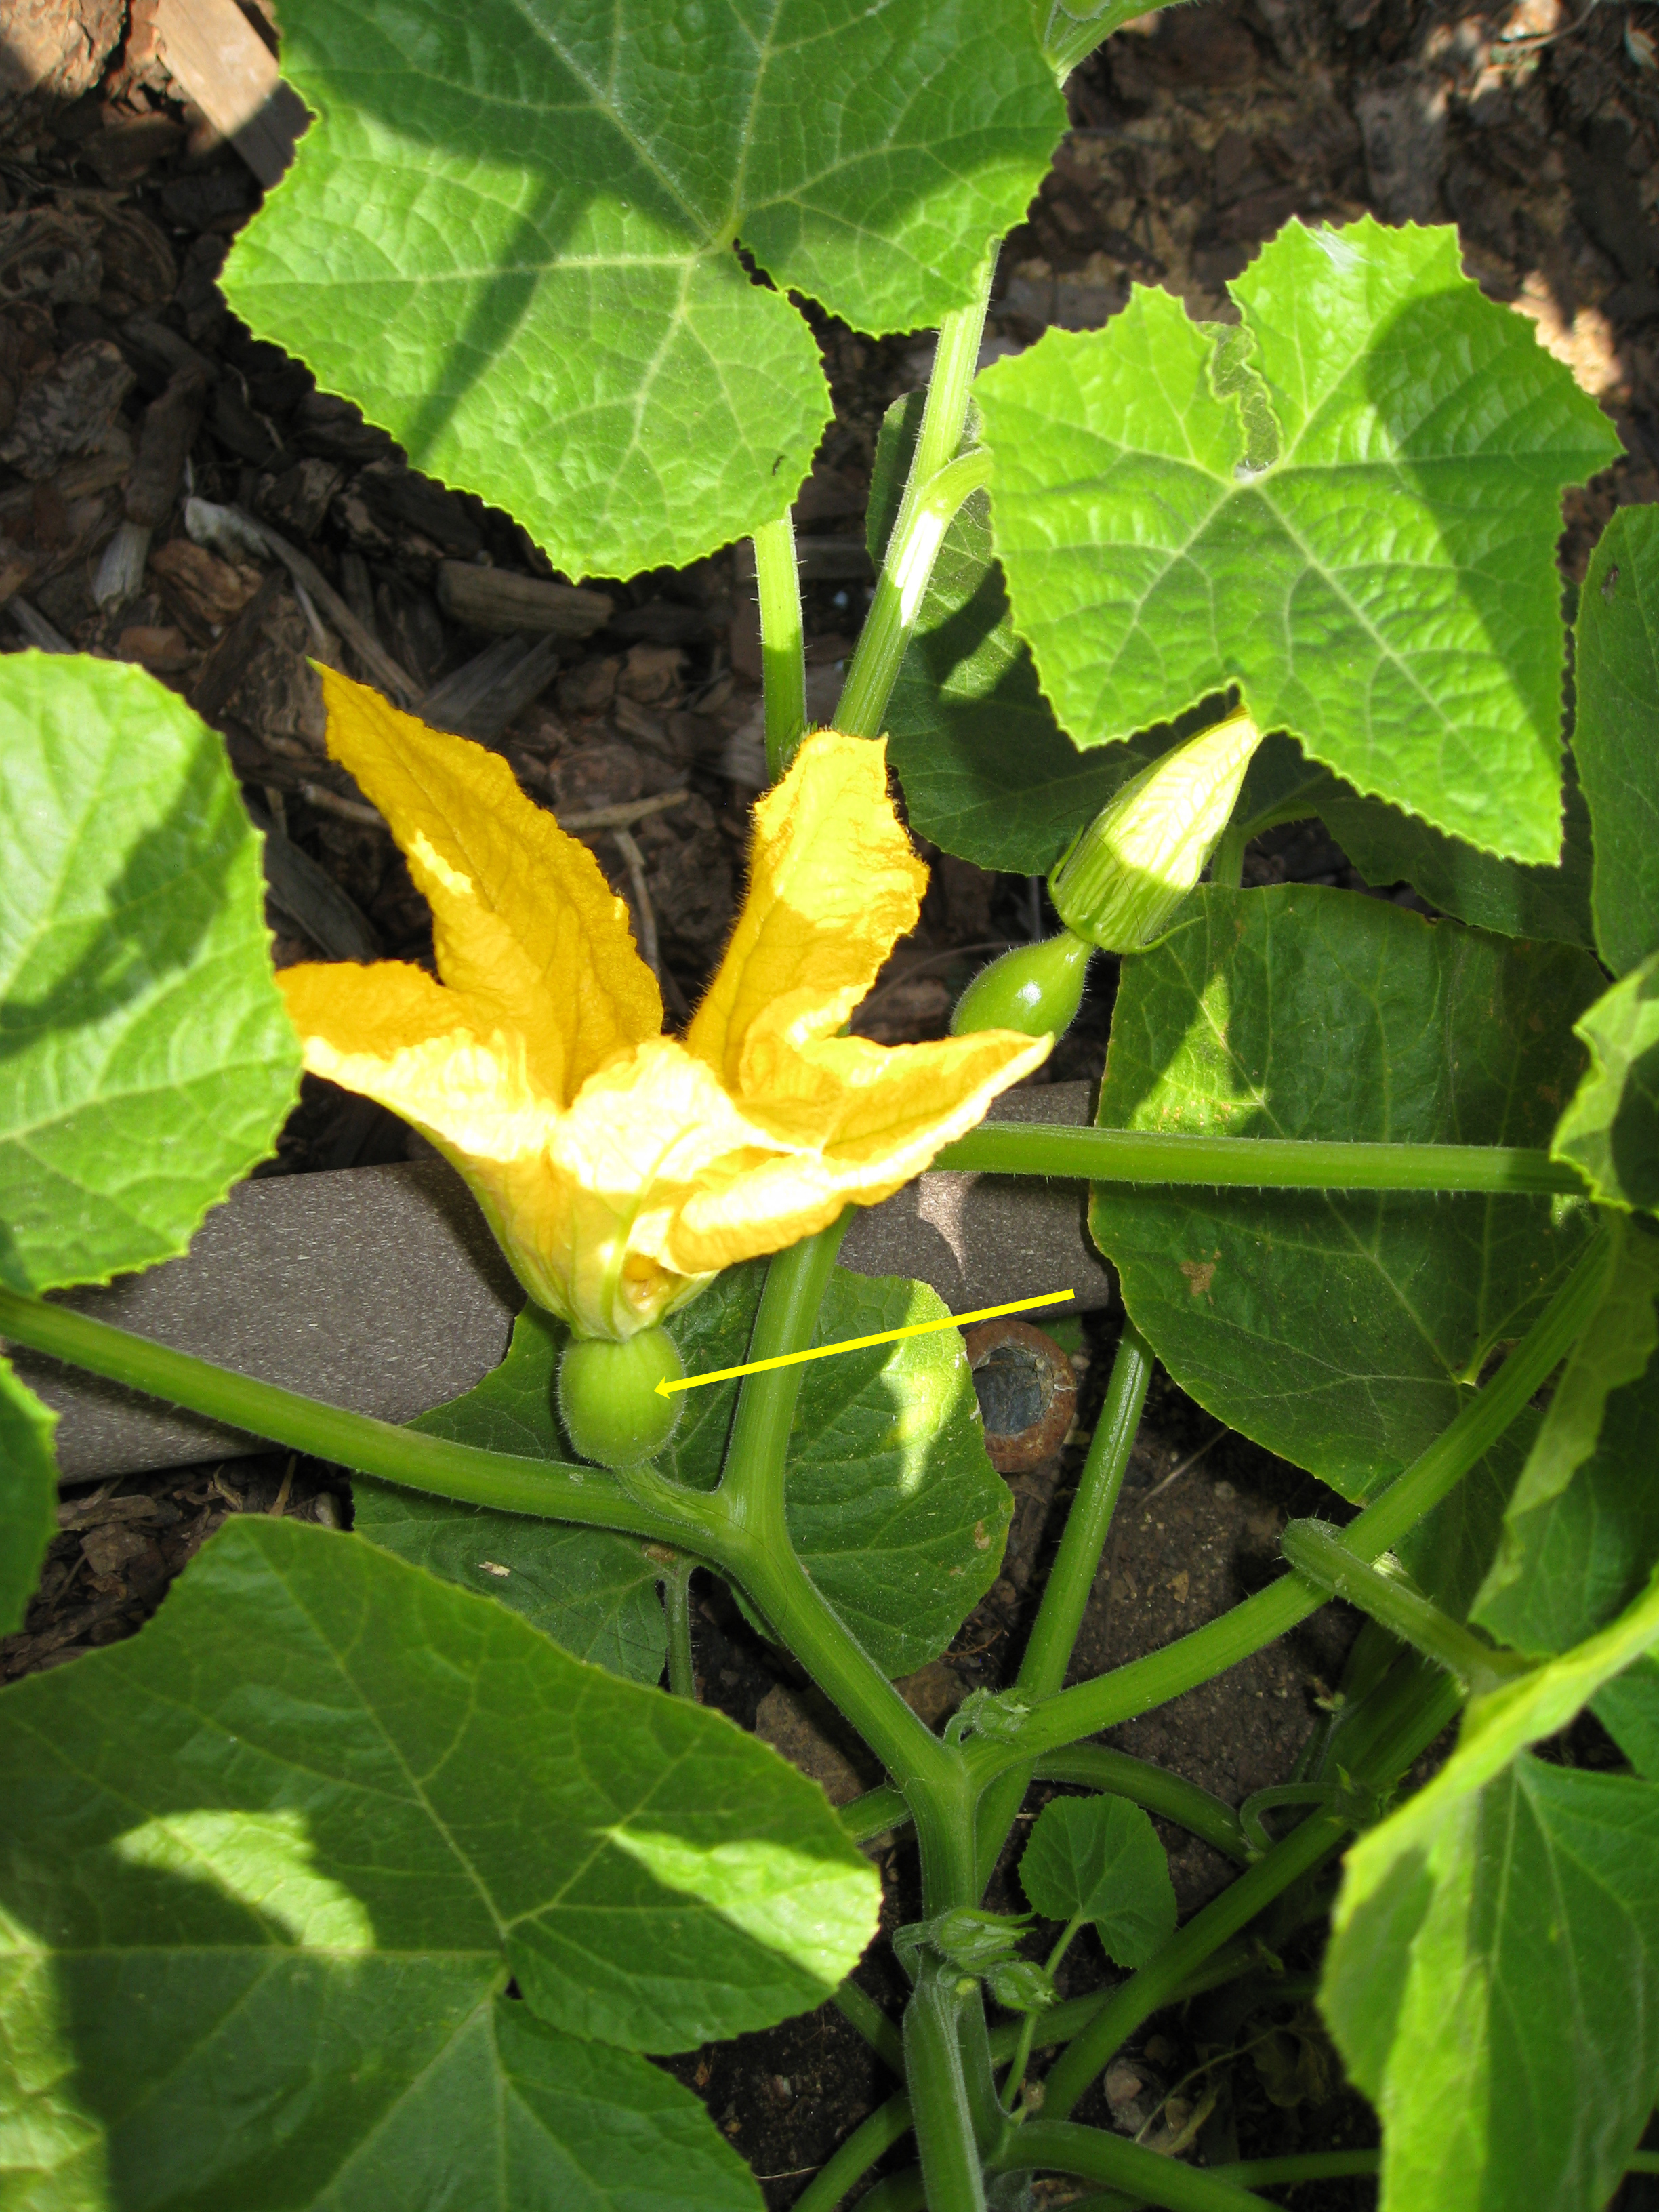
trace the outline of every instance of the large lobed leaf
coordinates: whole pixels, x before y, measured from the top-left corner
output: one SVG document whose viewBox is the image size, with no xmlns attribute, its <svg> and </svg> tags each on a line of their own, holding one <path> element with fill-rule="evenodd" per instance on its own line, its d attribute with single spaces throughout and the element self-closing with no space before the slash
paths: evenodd
<svg viewBox="0 0 1659 2212">
<path fill-rule="evenodd" d="M 15 1686 L 0 1703 L 0 1908 L 15 2152 L 39 2204 L 359 2209 L 442 2203 L 461 2211 L 758 2207 L 758 2193 L 695 2100 L 638 2057 L 760 2027 L 822 2002 L 855 1960 L 875 1926 L 879 1886 L 814 1786 L 719 1716 L 572 1661 L 522 1621 L 350 1537 L 250 1517 L 216 1535 L 137 1638 Z"/>
<path fill-rule="evenodd" d="M 1553 864 L 1559 853 L 1562 642 L 1554 558 L 1562 489 L 1603 467 L 1619 449 L 1611 426 L 1520 318 L 1486 300 L 1461 273 L 1454 231 L 1383 228 L 1368 217 L 1334 233 L 1290 223 L 1231 287 L 1243 327 L 1196 325 L 1167 293 L 1143 289 L 1098 332 L 1050 332 L 1022 357 L 993 364 L 975 387 L 997 462 L 992 520 L 1015 616 L 1061 726 L 1084 748 L 1118 740 L 1231 684 L 1264 728 L 1285 728 L 1347 781 L 1474 845 L 1526 862 Z"/>
<path fill-rule="evenodd" d="M 223 281 L 234 307 L 401 439 L 416 465 L 507 507 L 570 574 L 620 574 L 692 559 L 785 512 L 804 477 L 830 409 L 813 338 L 785 293 L 799 292 L 866 331 L 931 327 L 970 297 L 988 240 L 1020 220 L 1065 125 L 1064 106 L 1034 34 L 1026 0 L 285 0 L 283 68 L 317 115 L 292 173 L 238 241 Z M 738 258 L 741 245 L 777 288 L 762 289 Z"/>
<path fill-rule="evenodd" d="M 1593 904 L 1598 951 L 1615 975 L 1623 975 L 1659 949 L 1659 509 L 1647 507 L 1622 509 L 1613 516 L 1594 553 L 1580 599 L 1575 649 L 1576 717 L 1572 744 L 1595 830 Z"/>
<path fill-rule="evenodd" d="M 1264 891 L 1201 890 L 1162 944 L 1124 963 L 1098 1115 L 1101 1126 L 1274 1138 L 1540 1145 L 1581 1064 L 1570 1025 L 1600 981 L 1591 958 L 1569 946 L 1516 945 L 1341 891 L 1287 886 Z M 1095 1240 L 1120 1268 L 1126 1306 L 1180 1384 L 1216 1415 L 1357 1498 L 1370 1495 L 1417 1455 L 1456 1413 L 1491 1347 L 1521 1333 L 1583 1248 L 1589 1209 L 1517 1197 L 1097 1187 L 1089 1215 Z"/>
<path fill-rule="evenodd" d="M 115 663 L 27 652 L 0 659 L 0 1283 L 25 1294 L 79 1282 L 97 1282 L 182 1253 L 205 1212 L 271 1146 L 297 1086 L 300 1050 L 270 975 L 258 850 L 217 736 L 144 671 Z M 17 1627 L 51 1534 L 55 1486 L 47 1413 L 8 1369 L 0 1376 L 0 1633 Z"/>
<path fill-rule="evenodd" d="M 1384 2124 L 1383 2212 L 1601 2212 L 1645 2124 L 1659 2067 L 1659 1785 L 1650 1779 L 1567 1769 L 1524 1754 L 1659 1642 L 1659 1583 L 1655 1583 L 1601 1635 L 1468 1708 L 1457 1752 L 1434 1780 L 1350 1851 L 1320 1999 L 1354 2078 L 1376 2104 Z"/>
</svg>

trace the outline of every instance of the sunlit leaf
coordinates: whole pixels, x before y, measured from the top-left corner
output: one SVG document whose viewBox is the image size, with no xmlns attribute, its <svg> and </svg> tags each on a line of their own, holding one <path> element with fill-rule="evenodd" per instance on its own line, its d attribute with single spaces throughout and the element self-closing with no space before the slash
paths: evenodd
<svg viewBox="0 0 1659 2212">
<path fill-rule="evenodd" d="M 690 2048 L 817 2005 L 854 1962 L 875 1925 L 879 1885 L 814 1785 L 719 1715 L 574 1661 L 515 1617 L 350 1537 L 249 1515 L 213 1538 L 137 1637 L 16 1685 L 1 1699 L 0 1974 L 27 2002 L 9 2009 L 0 2103 L 22 2128 L 11 2141 L 74 2172 L 60 2193 L 28 2201 L 148 2208 L 449 2205 L 477 2212 L 691 2205 L 724 2212 L 758 2202 L 701 2106 L 632 2053 Z"/>
<path fill-rule="evenodd" d="M 240 237 L 222 281 L 234 308 L 398 437 L 418 467 L 507 507 L 568 573 L 618 574 L 694 558 L 785 512 L 805 474 L 830 410 L 813 336 L 786 295 L 802 294 L 863 331 L 929 328 L 970 298 L 988 241 L 1021 220 L 1066 122 L 1024 0 L 728 0 L 696 9 L 628 0 L 283 0 L 283 69 L 317 116 L 282 187 Z M 755 283 L 739 246 L 772 282 Z"/>
<path fill-rule="evenodd" d="M 108 1278 L 183 1253 L 206 1211 L 270 1148 L 298 1085 L 299 1048 L 271 977 L 258 848 L 218 736 L 143 670 L 117 662 L 27 652 L 0 658 L 0 1281 L 21 1292 Z"/>
<path fill-rule="evenodd" d="M 1243 317 L 1236 328 L 1194 323 L 1169 292 L 1137 288 L 1125 309 L 1097 332 L 1049 331 L 1024 355 L 988 367 L 975 386 L 996 460 L 992 524 L 1014 612 L 1059 723 L 1081 747 L 1119 740 L 1231 684 L 1263 730 L 1284 728 L 1360 792 L 1385 799 L 1469 843 L 1527 862 L 1554 863 L 1560 848 L 1562 636 L 1554 558 L 1562 489 L 1604 467 L 1618 448 L 1608 421 L 1519 319 L 1462 275 L 1455 231 L 1384 228 L 1368 217 L 1332 232 L 1290 224 L 1229 287 Z"/>
</svg>

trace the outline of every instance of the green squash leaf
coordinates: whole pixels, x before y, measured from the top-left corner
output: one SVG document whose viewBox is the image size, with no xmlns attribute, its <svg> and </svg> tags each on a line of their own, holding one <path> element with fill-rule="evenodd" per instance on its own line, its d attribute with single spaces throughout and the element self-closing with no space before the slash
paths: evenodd
<svg viewBox="0 0 1659 2212">
<path fill-rule="evenodd" d="M 1593 555 L 1579 600 L 1575 651 L 1576 719 L 1571 744 L 1589 804 L 1595 839 L 1593 905 L 1598 950 L 1615 975 L 1622 975 L 1659 951 L 1659 514 L 1653 507 L 1626 507 L 1614 514 Z"/>
<path fill-rule="evenodd" d="M 753 2204 L 691 2100 L 623 2057 L 760 2027 L 821 2002 L 855 1961 L 876 1924 L 879 1885 L 814 1785 L 718 1715 L 577 1662 L 516 1618 L 353 1538 L 249 1516 L 215 1536 L 137 1638 L 12 1687 L 0 1702 L 0 1911 L 9 1984 L 28 1996 L 0 2061 L 16 2070 L 0 2103 L 38 2115 L 95 2188 L 100 2163 L 123 2206 L 512 2205 Z M 501 2007 L 510 1974 L 526 2002 Z M 574 2037 L 623 2047 L 586 2053 Z"/>
<path fill-rule="evenodd" d="M 1364 799 L 1333 780 L 1333 793 L 1316 810 L 1367 883 L 1382 887 L 1401 880 L 1409 883 L 1431 906 L 1468 924 L 1513 938 L 1552 940 L 1593 949 L 1589 910 L 1591 857 L 1589 813 L 1568 760 L 1560 865 L 1526 865 L 1503 859 L 1450 836 L 1378 800 Z"/>
<path fill-rule="evenodd" d="M 292 173 L 238 240 L 222 282 L 233 307 L 400 439 L 415 465 L 507 507 L 569 574 L 619 574 L 692 559 L 786 513 L 831 411 L 814 340 L 786 294 L 801 293 L 867 332 L 931 327 L 970 297 L 988 240 L 1021 220 L 1066 123 L 1024 0 L 731 0 L 690 10 L 654 0 L 284 0 L 283 69 L 316 115 Z M 756 284 L 737 254 L 741 246 L 776 288 Z"/>
<path fill-rule="evenodd" d="M 1150 1960 L 1174 1932 L 1177 1908 L 1165 1853 L 1147 1813 L 1120 1797 L 1104 1796 L 1055 1799 L 1044 1808 L 1036 1821 L 1019 1866 L 1020 1882 L 1033 1909 L 1048 1919 L 1092 1923 L 1108 1957 L 1126 1969 L 1139 1966 Z"/>
<path fill-rule="evenodd" d="M 1590 1064 L 1551 1141 L 1552 1154 L 1579 1169 L 1598 1200 L 1627 1209 L 1659 1212 L 1659 952 L 1655 952 L 1607 990 L 1578 1020 L 1576 1032 L 1589 1048 Z"/>
<path fill-rule="evenodd" d="M 1659 1561 L 1659 1486 L 1653 1482 L 1653 1440 L 1659 1415 L 1659 1373 L 1650 1363 L 1659 1339 L 1659 1241 L 1634 1221 L 1625 1221 L 1603 1301 L 1567 1361 L 1507 1510 L 1501 1549 L 1473 1607 L 1474 1618 L 1510 1647 L 1532 1654 L 1559 1654 L 1594 1632 L 1628 1603 Z"/>
<path fill-rule="evenodd" d="M 988 869 L 1046 873 L 1076 833 L 1146 763 L 1145 754 L 1119 747 L 1103 755 L 1082 756 L 1059 729 L 1038 686 L 1029 649 L 1015 637 L 1001 573 L 992 551 L 988 495 L 972 495 L 947 530 L 887 708 L 888 755 L 904 791 L 908 821 L 918 832 L 945 849 Z M 866 529 L 872 559 L 880 562 L 897 514 L 927 395 L 908 394 L 889 408 L 878 437 Z M 979 443 L 977 414 L 971 407 L 962 452 Z"/>
<path fill-rule="evenodd" d="M 1635 1771 L 1650 1780 L 1659 1781 L 1659 1661 L 1647 1655 L 1601 1688 L 1591 1701 L 1591 1708 L 1617 1742 Z"/>
<path fill-rule="evenodd" d="M 657 1589 L 663 1569 L 638 1539 L 428 1497 L 363 1476 L 353 1475 L 354 1528 L 374 1543 L 475 1593 L 495 1597 L 571 1653 L 638 1682 L 655 1683 L 665 1665 L 666 1627 Z M 520 1312 L 506 1359 L 471 1391 L 416 1419 L 410 1428 L 489 1449 L 579 1467 L 596 1484 L 614 1481 L 611 1473 L 580 1463 L 557 1424 L 552 1383 L 568 1331 L 544 1310 L 529 1304 Z"/>
<path fill-rule="evenodd" d="M 1659 1846 L 1659 1784 L 1570 1770 L 1527 1756 L 1397 1844 L 1388 1820 L 1351 1853 L 1321 2003 L 1353 2078 L 1376 2104 L 1383 2124 L 1382 2207 L 1394 2212 L 1601 2212 L 1644 2128 L 1659 2062 L 1659 1891 L 1651 1876 Z"/>
<path fill-rule="evenodd" d="M 52 1442 L 58 1419 L 16 1376 L 9 1361 L 0 1357 L 0 1636 L 20 1629 L 38 1582 L 48 1545 L 56 1530 L 57 1472 Z"/>
<path fill-rule="evenodd" d="M 1659 1641 L 1659 1580 L 1609 1630 L 1468 1708 L 1457 1751 L 1431 1784 L 1356 1844 L 1348 1855 L 1320 2000 L 1353 2077 L 1376 2105 L 1384 2124 L 1384 2212 L 1600 2212 L 1648 2119 L 1659 2062 L 1659 1784 L 1565 1768 L 1517 1753 L 1566 1725 L 1589 1698 Z"/>
<path fill-rule="evenodd" d="M 961 1334 L 943 1330 L 897 1343 L 875 1346 L 805 1365 L 787 1455 L 786 1514 L 793 1547 L 817 1588 L 890 1677 L 908 1674 L 938 1656 L 997 1577 L 1012 1509 L 1009 1489 L 990 1465 Z M 766 1262 L 727 1270 L 708 1293 L 667 1322 L 690 1375 L 740 1364 L 745 1357 Z M 825 1345 L 945 1316 L 949 1310 L 927 1285 L 894 1278 L 867 1278 L 836 1268 L 820 1308 L 812 1341 Z M 733 1381 L 687 1392 L 689 1411 L 659 1465 L 682 1481 L 712 1488 L 722 1459 L 739 1388 Z"/>
<path fill-rule="evenodd" d="M 996 459 L 993 526 L 1019 634 L 1032 645 L 1039 680 L 1062 726 L 1081 747 L 1109 744 L 1232 684 L 1263 728 L 1286 728 L 1336 774 L 1468 842 L 1522 861 L 1553 864 L 1559 854 L 1562 648 L 1555 557 L 1563 487 L 1586 480 L 1619 450 L 1612 426 L 1524 323 L 1462 276 L 1454 230 L 1389 229 L 1367 217 L 1332 233 L 1290 223 L 1230 288 L 1243 318 L 1237 330 L 1196 325 L 1170 294 L 1141 289 L 1102 331 L 1048 333 L 1024 355 L 988 368 L 975 386 Z"/>
<path fill-rule="evenodd" d="M 300 1051 L 270 970 L 258 849 L 218 737 L 151 676 L 125 664 L 27 652 L 0 659 L 0 1282 L 21 1293 L 109 1278 L 183 1253 L 208 1208 L 268 1152 L 297 1091 Z"/>
<path fill-rule="evenodd" d="M 1578 1069 L 1570 1025 L 1601 980 L 1591 958 L 1571 947 L 1516 945 L 1340 890 L 1289 886 L 1244 893 L 1202 889 L 1162 944 L 1124 963 L 1098 1115 L 1101 1126 L 1249 1136 L 1540 1146 Z M 1217 1416 L 1358 1499 L 1370 1495 L 1419 1453 L 1457 1413 L 1492 1346 L 1521 1334 L 1576 1258 L 1590 1231 L 1586 1208 L 1513 1197 L 1097 1187 L 1091 1191 L 1091 1231 L 1121 1273 L 1127 1307 L 1181 1386 Z"/>
<path fill-rule="evenodd" d="M 1528 1407 L 1434 1509 L 1401 1537 L 1393 1549 L 1418 1589 L 1443 1612 L 1459 1622 L 1466 1621 L 1498 1554 L 1504 1532 L 1505 1514 L 1537 1432 L 1540 1417 Z"/>
</svg>

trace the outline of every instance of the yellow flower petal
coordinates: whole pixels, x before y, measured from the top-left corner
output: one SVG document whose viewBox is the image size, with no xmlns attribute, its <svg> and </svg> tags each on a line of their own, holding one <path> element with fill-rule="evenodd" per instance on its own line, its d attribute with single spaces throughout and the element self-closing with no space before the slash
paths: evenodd
<svg viewBox="0 0 1659 2212">
<path fill-rule="evenodd" d="M 748 896 L 719 971 L 688 1032 L 687 1048 L 715 1071 L 729 1091 L 745 1098 L 764 1096 L 775 1041 L 798 1048 L 813 1038 L 833 1035 L 866 994 L 896 939 L 915 926 L 928 875 L 896 818 L 887 791 L 885 744 L 823 731 L 805 741 L 786 779 L 756 805 Z"/>
<path fill-rule="evenodd" d="M 567 1104 L 586 1078 L 616 1053 L 661 1031 L 662 1006 L 655 980 L 635 951 L 625 903 L 611 892 L 591 854 L 521 793 L 504 759 L 467 740 L 435 732 L 336 672 L 322 670 L 331 755 L 347 767 L 386 818 L 434 915 L 437 965 L 445 982 L 463 1000 L 469 1024 L 484 1033 L 499 1027 L 520 1036 L 533 1082 L 550 1099 Z"/>
</svg>

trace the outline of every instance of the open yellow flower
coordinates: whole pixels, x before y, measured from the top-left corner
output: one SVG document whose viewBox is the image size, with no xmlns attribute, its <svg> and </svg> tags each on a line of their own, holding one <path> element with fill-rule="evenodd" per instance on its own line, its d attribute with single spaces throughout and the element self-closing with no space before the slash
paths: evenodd
<svg viewBox="0 0 1659 2212">
<path fill-rule="evenodd" d="M 829 1224 L 848 1202 L 876 1204 L 921 1170 L 939 1147 L 978 1123 L 994 1097 L 1044 1060 L 1054 1041 L 997 1030 L 894 1048 L 836 1033 L 865 995 L 895 941 L 915 924 L 927 878 L 888 800 L 884 744 L 823 732 L 806 740 L 786 780 L 757 805 L 748 895 L 720 969 L 684 1041 L 664 1036 L 658 983 L 634 948 L 628 913 L 587 850 L 522 795 L 505 761 L 470 741 L 434 732 L 339 674 L 323 671 L 330 749 L 385 815 L 434 911 L 439 981 L 403 962 L 298 965 L 278 977 L 313 1071 L 379 1101 L 420 1129 L 465 1177 L 528 1295 L 583 1335 L 626 1339 L 694 1297 L 723 1267 L 784 1248 Z"/>
</svg>

